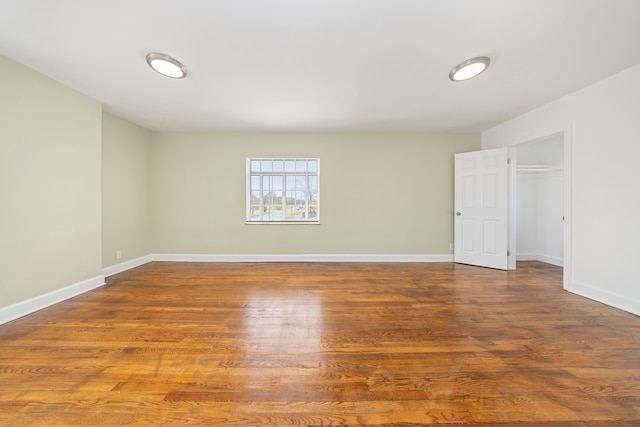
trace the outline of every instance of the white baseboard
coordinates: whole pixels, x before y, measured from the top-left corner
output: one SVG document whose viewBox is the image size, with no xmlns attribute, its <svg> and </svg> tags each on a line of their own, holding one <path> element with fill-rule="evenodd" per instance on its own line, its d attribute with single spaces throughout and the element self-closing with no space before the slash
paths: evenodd
<svg viewBox="0 0 640 427">
<path fill-rule="evenodd" d="M 153 255 L 150 254 L 148 255 L 107 267 L 102 270 L 104 276 L 107 277 L 139 266 L 145 264 L 154 260 Z"/>
<path fill-rule="evenodd" d="M 568 287 L 565 287 L 565 290 L 596 301 L 628 312 L 640 316 L 640 300 L 628 296 L 624 296 L 598 288 L 576 281 L 572 281 Z"/>
<path fill-rule="evenodd" d="M 106 277 L 137 267 L 152 261 L 199 262 L 453 262 L 453 255 L 449 254 L 441 255 L 433 255 L 411 254 L 407 255 L 355 254 L 313 254 L 243 255 L 182 254 L 150 254 L 145 256 L 104 268 L 101 275 L 12 305 L 0 308 L 0 325 L 32 313 L 104 285 Z"/>
<path fill-rule="evenodd" d="M 533 253 L 518 253 L 516 257 L 516 261 L 538 261 L 543 262 L 561 267 L 563 267 L 564 261 L 562 258 L 554 257 L 543 254 Z"/>
<path fill-rule="evenodd" d="M 450 262 L 454 261 L 452 254 L 415 254 L 401 255 L 393 254 L 389 255 L 379 254 L 324 254 L 250 255 L 176 254 L 151 254 L 105 268 L 102 275 L 8 306 L 0 308 L 0 325 L 32 313 L 104 285 L 105 277 L 134 268 L 152 261 L 195 262 Z M 573 280 L 566 290 L 576 294 L 640 316 L 640 300 L 623 296 L 594 287 Z M 533 254 L 517 254 L 517 260 L 536 260 L 562 266 L 558 261 L 552 258 L 546 258 Z"/>
<path fill-rule="evenodd" d="M 0 308 L 0 325 L 63 301 L 104 285 L 105 283 L 104 276 L 101 275 L 45 294 L 4 307 Z"/>
<path fill-rule="evenodd" d="M 453 254 L 447 254 L 441 255 L 437 254 L 430 255 L 428 254 L 392 254 L 388 255 L 382 254 L 244 254 L 228 255 L 206 254 L 153 254 L 151 258 L 155 261 L 190 262 L 453 262 Z"/>
</svg>

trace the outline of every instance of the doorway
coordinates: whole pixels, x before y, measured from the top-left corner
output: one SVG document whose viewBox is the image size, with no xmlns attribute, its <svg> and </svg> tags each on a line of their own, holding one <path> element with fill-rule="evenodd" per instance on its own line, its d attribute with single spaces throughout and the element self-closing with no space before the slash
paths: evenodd
<svg viewBox="0 0 640 427">
<path fill-rule="evenodd" d="M 544 214 L 542 221 L 551 221 L 553 225 L 543 225 L 546 239 L 542 245 L 538 245 L 535 255 L 540 261 L 563 266 L 563 289 L 570 290 L 572 280 L 572 133 L 570 126 L 560 131 L 548 132 L 538 137 L 528 139 L 512 146 L 516 153 L 517 158 L 516 163 L 523 175 L 527 169 L 533 170 L 537 168 L 539 176 L 546 174 L 548 179 L 543 179 L 537 185 L 538 196 L 542 191 L 543 203 L 551 203 L 553 207 L 549 207 Z M 520 253 L 523 258 L 527 258 L 527 245 L 521 251 L 516 245 L 516 254 Z M 550 192 L 554 194 L 550 199 L 544 199 L 545 194 Z M 558 250 L 559 244 L 557 239 L 561 236 L 562 251 Z M 517 234 L 517 220 L 512 226 Z M 559 211 L 558 199 L 562 200 L 561 211 Z M 521 180 L 516 177 L 516 184 L 521 184 Z M 561 188 L 561 198 L 559 193 Z"/>
<path fill-rule="evenodd" d="M 516 206 L 516 251 L 517 261 L 539 261 L 563 267 L 564 263 L 564 160 L 564 138 L 561 133 L 540 139 L 523 143 L 514 147 L 516 152 L 516 184 L 515 188 Z"/>
<path fill-rule="evenodd" d="M 517 187 L 516 166 L 520 163 L 522 173 L 527 166 L 530 171 L 537 169 L 536 173 L 547 172 L 559 173 L 560 182 L 539 184 L 538 190 L 542 192 L 555 191 L 561 189 L 562 208 L 559 214 L 548 209 L 544 211 L 551 217 L 560 218 L 562 222 L 561 230 L 562 242 L 562 252 L 557 251 L 548 258 L 544 258 L 546 262 L 552 261 L 563 264 L 563 287 L 567 290 L 571 289 L 572 277 L 572 189 L 571 175 L 572 159 L 572 134 L 570 126 L 563 130 L 544 133 L 539 136 L 525 139 L 520 143 L 514 143 L 508 147 L 509 152 L 513 154 L 515 161 L 510 164 L 509 180 L 508 211 L 509 222 L 507 236 L 509 240 L 507 254 L 509 266 L 507 269 L 515 269 L 518 250 L 517 243 L 517 216 L 516 201 Z M 454 262 L 468 263 L 459 260 L 458 253 L 463 249 L 459 244 L 459 231 L 462 213 L 458 208 L 463 196 L 457 184 L 455 188 L 454 217 L 454 233 L 455 237 L 454 254 Z M 539 151 L 538 157 L 529 157 L 528 151 L 534 152 Z M 518 161 L 518 147 L 522 148 L 522 160 Z M 455 179 L 459 181 L 460 177 L 456 167 Z M 557 240 L 553 245 L 558 248 Z M 558 149 L 562 156 L 558 157 Z M 553 244 L 545 241 L 545 245 Z M 559 209 L 557 203 L 554 209 Z M 474 265 L 481 265 L 476 263 L 469 262 Z M 553 190 L 548 189 L 553 186 Z"/>
</svg>

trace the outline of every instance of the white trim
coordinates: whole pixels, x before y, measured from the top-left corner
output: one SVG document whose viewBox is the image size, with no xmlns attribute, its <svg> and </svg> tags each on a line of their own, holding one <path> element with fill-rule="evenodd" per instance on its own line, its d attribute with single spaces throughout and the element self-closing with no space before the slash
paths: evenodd
<svg viewBox="0 0 640 427">
<path fill-rule="evenodd" d="M 3 324 L 45 308 L 104 285 L 105 283 L 104 276 L 101 275 L 39 296 L 4 307 L 0 308 L 0 324 Z"/>
<path fill-rule="evenodd" d="M 564 226 L 563 265 L 564 269 L 563 274 L 563 288 L 567 290 L 573 280 L 574 265 L 572 248 L 573 246 L 572 216 L 573 208 L 573 172 L 572 168 L 573 156 L 573 145 L 572 126 L 568 126 L 564 131 L 564 217 Z"/>
<path fill-rule="evenodd" d="M 569 287 L 564 288 L 570 292 L 593 300 L 631 313 L 640 316 L 640 300 L 621 295 L 611 292 L 576 281 L 572 281 Z"/>
<path fill-rule="evenodd" d="M 532 253 L 518 253 L 517 256 L 517 261 L 538 261 L 550 264 L 561 267 L 563 268 L 564 260 L 561 258 L 550 256 L 544 254 Z"/>
<path fill-rule="evenodd" d="M 140 266 L 149 262 L 153 261 L 153 257 L 150 253 L 149 255 L 144 256 L 107 267 L 102 269 L 103 276 L 108 277 L 121 272 Z"/>
<path fill-rule="evenodd" d="M 206 254 L 151 254 L 104 268 L 101 275 L 15 304 L 0 308 L 0 325 L 32 313 L 89 291 L 104 285 L 106 277 L 134 268 L 153 261 L 194 262 L 453 262 L 453 254 L 244 254 L 228 255 Z"/>
<path fill-rule="evenodd" d="M 453 262 L 453 254 L 406 254 L 401 255 L 391 254 L 237 254 L 233 255 L 221 254 L 152 254 L 153 261 L 194 262 Z"/>
<path fill-rule="evenodd" d="M 572 166 L 573 146 L 573 124 L 569 123 L 565 127 L 559 128 L 555 127 L 545 129 L 541 132 L 537 130 L 512 144 L 509 144 L 510 147 L 516 147 L 521 144 L 545 139 L 556 136 L 562 136 L 564 147 L 564 163 L 563 167 L 564 179 L 564 199 L 563 203 L 564 207 L 563 254 L 563 289 L 569 290 L 573 281 L 573 255 L 572 251 L 573 241 L 572 221 L 573 199 L 572 189 L 573 185 L 572 181 L 573 177 Z M 483 133 L 483 150 L 484 148 L 484 131 Z"/>
<path fill-rule="evenodd" d="M 320 221 L 245 221 L 245 225 L 320 225 Z"/>
<path fill-rule="evenodd" d="M 513 147 L 508 147 L 508 204 L 507 219 L 508 223 L 507 228 L 507 254 L 507 270 L 515 270 L 516 266 L 517 256 L 513 256 L 517 253 L 517 178 L 516 170 L 517 162 L 517 150 Z"/>
<path fill-rule="evenodd" d="M 246 157 L 246 173 L 245 177 L 246 185 L 246 203 L 245 207 L 246 211 L 245 220 L 245 224 L 269 223 L 274 224 L 291 224 L 295 223 L 304 224 L 320 224 L 320 157 Z M 284 197 L 283 214 L 286 213 L 287 206 L 286 201 L 288 192 L 285 175 L 305 176 L 305 189 L 308 196 L 309 194 L 309 177 L 313 176 L 317 177 L 316 219 L 312 221 L 287 221 L 285 217 L 282 221 L 278 221 L 262 220 L 262 214 L 263 202 L 261 194 L 260 203 L 260 220 L 251 220 L 251 202 L 252 198 L 251 187 L 251 178 L 254 173 L 251 169 L 251 161 L 269 161 L 273 164 L 274 161 L 297 161 L 303 160 L 306 162 L 310 161 L 315 161 L 317 166 L 315 173 L 308 170 L 303 171 L 287 171 L 283 164 L 283 171 L 265 171 L 255 172 L 260 178 L 260 186 L 259 190 L 262 194 L 263 188 L 263 176 L 281 176 L 283 180 L 283 187 Z M 309 202 L 308 197 L 305 199 L 305 207 L 306 217 L 309 218 Z"/>
</svg>

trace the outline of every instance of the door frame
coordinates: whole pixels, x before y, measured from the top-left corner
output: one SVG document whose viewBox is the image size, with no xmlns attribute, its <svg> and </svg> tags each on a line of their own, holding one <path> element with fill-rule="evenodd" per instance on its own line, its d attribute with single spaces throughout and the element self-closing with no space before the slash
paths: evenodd
<svg viewBox="0 0 640 427">
<path fill-rule="evenodd" d="M 547 139 L 550 137 L 561 136 L 563 141 L 563 154 L 564 192 L 563 207 L 564 215 L 563 238 L 563 289 L 570 290 L 573 276 L 572 237 L 572 208 L 573 204 L 572 191 L 572 127 L 568 126 L 560 129 L 550 129 L 544 132 L 537 133 L 512 144 L 508 146 L 515 150 L 519 145 L 527 143 L 533 143 Z M 516 181 L 514 172 L 510 197 L 510 209 L 513 214 L 509 217 L 513 219 L 509 225 L 510 228 L 509 233 L 510 239 L 515 239 L 516 228 L 515 211 L 516 213 L 515 194 Z"/>
<path fill-rule="evenodd" d="M 509 250 L 508 263 L 508 270 L 516 270 L 517 254 L 517 200 L 516 196 L 517 192 L 517 149 L 511 145 L 508 150 L 509 165 L 508 170 L 508 231 L 507 242 Z"/>
</svg>

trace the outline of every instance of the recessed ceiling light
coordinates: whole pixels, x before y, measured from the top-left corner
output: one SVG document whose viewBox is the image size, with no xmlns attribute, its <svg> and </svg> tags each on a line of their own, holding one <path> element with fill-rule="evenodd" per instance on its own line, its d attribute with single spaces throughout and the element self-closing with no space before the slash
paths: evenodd
<svg viewBox="0 0 640 427">
<path fill-rule="evenodd" d="M 187 70 L 185 66 L 177 60 L 165 54 L 159 53 L 149 53 L 146 57 L 146 61 L 151 68 L 163 75 L 171 78 L 180 79 L 186 77 L 187 73 Z"/>
<path fill-rule="evenodd" d="M 449 74 L 449 78 L 453 81 L 461 81 L 469 79 L 476 76 L 484 71 L 489 66 L 490 62 L 490 57 L 482 56 L 469 59 L 461 63 L 452 69 Z"/>
</svg>

